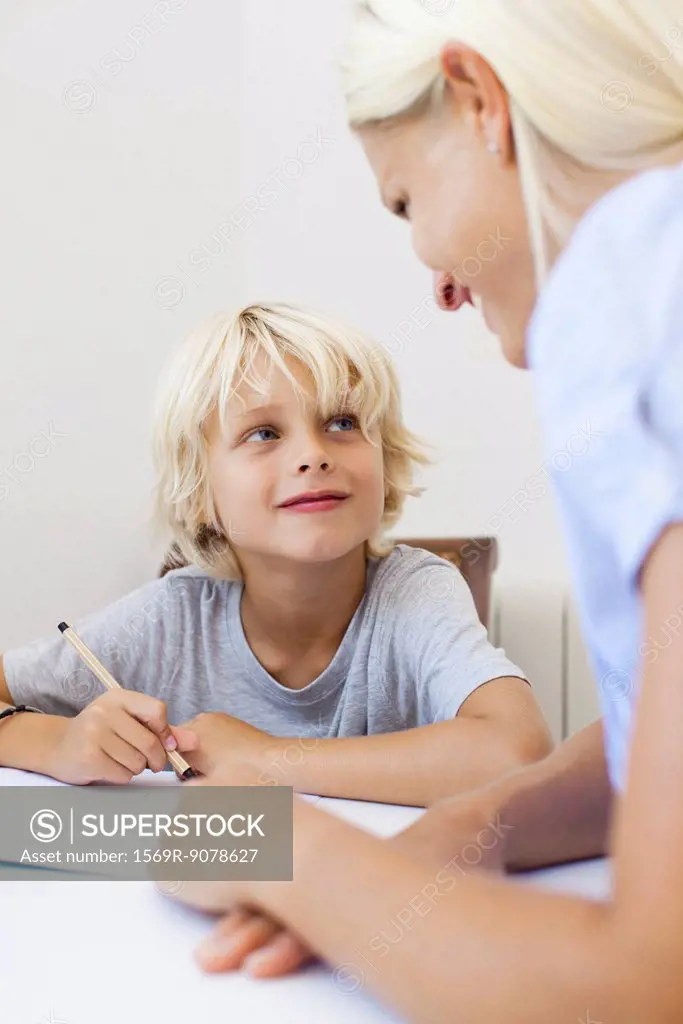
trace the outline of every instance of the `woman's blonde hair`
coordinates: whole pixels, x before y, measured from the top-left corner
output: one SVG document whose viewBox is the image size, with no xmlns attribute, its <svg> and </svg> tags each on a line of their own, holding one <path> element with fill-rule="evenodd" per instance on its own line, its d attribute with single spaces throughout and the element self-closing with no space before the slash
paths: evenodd
<svg viewBox="0 0 683 1024">
<path fill-rule="evenodd" d="M 353 28 L 342 67 L 350 124 L 356 127 L 419 114 L 440 101 L 446 84 L 440 68 L 440 53 L 448 42 L 461 42 L 475 50 L 489 63 L 508 93 L 514 142 L 539 284 L 545 279 L 551 261 L 566 244 L 582 212 L 604 191 L 605 172 L 624 175 L 683 160 L 683 10 L 679 0 L 353 0 Z"/>
<path fill-rule="evenodd" d="M 366 438 L 375 426 L 379 430 L 383 454 L 385 498 L 383 515 L 377 535 L 368 539 L 368 554 L 384 555 L 392 547 L 383 541 L 383 535 L 400 517 L 406 496 L 420 493 L 413 483 L 414 468 L 428 460 L 418 439 L 406 428 L 402 420 L 398 380 L 386 351 L 346 324 L 314 312 L 283 304 L 247 306 L 234 315 L 220 315 L 191 334 L 172 362 L 160 389 L 154 418 L 153 447 L 157 476 L 155 499 L 157 522 L 171 532 L 178 560 L 197 565 L 216 576 L 241 578 L 238 560 L 214 504 L 208 469 L 207 420 L 217 411 L 222 428 L 228 403 L 243 383 L 262 394 L 268 394 L 268 379 L 256 370 L 256 357 L 265 354 L 268 366 L 280 368 L 303 399 L 304 393 L 286 360 L 293 359 L 304 365 L 312 375 L 320 414 L 325 420 L 343 411 L 355 414 Z"/>
</svg>

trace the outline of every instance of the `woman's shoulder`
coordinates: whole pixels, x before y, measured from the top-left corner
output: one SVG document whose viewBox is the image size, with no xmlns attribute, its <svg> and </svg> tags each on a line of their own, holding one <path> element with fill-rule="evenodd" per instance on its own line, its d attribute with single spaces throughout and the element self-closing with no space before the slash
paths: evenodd
<svg viewBox="0 0 683 1024">
<path fill-rule="evenodd" d="M 634 270 L 647 270 L 648 253 L 643 245 L 660 247 L 675 243 L 677 253 L 683 252 L 683 237 L 680 232 L 680 226 L 683 221 L 683 164 L 667 167 L 660 167 L 633 176 L 607 193 L 588 210 L 577 226 L 567 247 L 550 276 L 549 285 L 557 277 L 566 274 L 569 268 L 578 273 L 582 267 L 585 274 L 595 272 L 597 262 L 606 270 L 606 259 L 601 259 L 599 250 L 608 247 L 616 259 L 616 266 L 620 267 L 626 259 L 635 261 Z"/>
<path fill-rule="evenodd" d="M 580 373 L 582 364 L 595 366 L 599 354 L 606 369 L 612 361 L 641 362 L 649 360 L 667 340 L 675 298 L 679 295 L 683 261 L 683 166 L 678 165 L 637 174 L 602 197 L 583 217 L 563 254 L 557 260 L 540 295 L 529 329 L 528 356 L 531 369 L 542 369 L 544 365 L 572 367 Z"/>
<path fill-rule="evenodd" d="M 584 237 L 588 238 L 595 232 L 608 231 L 614 238 L 627 244 L 642 234 L 668 228 L 672 218 L 680 220 L 683 215 L 683 165 L 677 164 L 672 166 L 655 168 L 633 176 L 607 193 L 589 210 L 578 226 L 575 235 L 577 244 L 581 244 Z"/>
</svg>

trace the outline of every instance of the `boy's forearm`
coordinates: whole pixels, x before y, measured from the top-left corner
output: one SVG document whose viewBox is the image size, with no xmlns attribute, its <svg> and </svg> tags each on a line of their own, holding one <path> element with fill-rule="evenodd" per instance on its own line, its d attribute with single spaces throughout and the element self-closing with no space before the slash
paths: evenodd
<svg viewBox="0 0 683 1024">
<path fill-rule="evenodd" d="M 610 823 L 612 814 L 613 798 L 604 752 L 602 723 L 598 720 L 562 744 L 540 762 L 517 771 L 482 790 L 482 802 L 489 814 L 499 813 L 502 821 L 508 826 L 504 861 L 509 870 L 522 870 L 602 856 L 608 852 Z"/>
<path fill-rule="evenodd" d="M 20 769 L 50 775 L 51 758 L 54 748 L 67 726 L 69 720 L 57 716 L 23 712 L 0 721 L 0 766 Z M 9 705 L 0 703 L 0 712 Z"/>
<path fill-rule="evenodd" d="M 293 786 L 296 790 L 326 796 L 419 806 L 427 806 L 444 797 L 479 787 L 506 774 L 527 760 L 533 760 L 535 753 L 529 749 L 528 754 L 509 737 L 504 727 L 485 719 L 458 717 L 453 720 L 394 733 L 361 737 L 326 739 L 307 738 L 275 740 L 265 755 L 262 767 L 270 782 Z"/>
</svg>

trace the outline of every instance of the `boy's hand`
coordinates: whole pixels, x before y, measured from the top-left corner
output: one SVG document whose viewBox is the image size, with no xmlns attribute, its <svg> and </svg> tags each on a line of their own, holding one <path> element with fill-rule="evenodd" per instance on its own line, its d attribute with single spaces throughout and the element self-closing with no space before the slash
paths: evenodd
<svg viewBox="0 0 683 1024">
<path fill-rule="evenodd" d="M 54 746 L 47 761 L 47 773 L 60 781 L 73 784 L 106 783 L 127 784 L 136 775 L 148 767 L 157 772 L 164 768 L 167 760 L 166 751 L 181 745 L 189 751 L 197 742 L 195 736 L 182 729 L 173 729 L 168 723 L 165 703 L 145 694 L 121 689 L 108 691 L 94 701 L 74 718 L 61 720 Z"/>
<path fill-rule="evenodd" d="M 272 736 L 234 717 L 218 712 L 208 712 L 199 715 L 183 725 L 178 748 L 194 769 L 206 776 L 219 771 L 223 785 L 240 785 L 236 778 L 244 776 L 244 769 L 249 770 L 249 777 L 254 776 L 252 784 L 268 784 L 267 774 L 262 770 L 266 755 L 274 741 Z M 185 746 L 186 739 L 192 735 L 192 745 Z"/>
</svg>

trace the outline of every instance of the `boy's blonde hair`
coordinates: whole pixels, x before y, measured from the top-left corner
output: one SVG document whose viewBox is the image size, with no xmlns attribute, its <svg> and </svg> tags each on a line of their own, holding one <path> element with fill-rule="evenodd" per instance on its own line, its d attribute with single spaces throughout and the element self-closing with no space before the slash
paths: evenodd
<svg viewBox="0 0 683 1024">
<path fill-rule="evenodd" d="M 215 575 L 240 579 L 241 572 L 224 525 L 219 521 L 209 483 L 206 423 L 216 411 L 222 428 L 228 403 L 243 383 L 264 394 L 268 393 L 268 380 L 255 372 L 256 357 L 264 353 L 269 366 L 280 368 L 303 398 L 303 392 L 286 361 L 290 357 L 307 367 L 313 378 L 319 411 L 325 420 L 340 412 L 354 413 L 365 436 L 376 425 L 380 432 L 383 455 L 385 494 L 384 510 L 378 534 L 368 540 L 368 553 L 382 555 L 392 548 L 381 537 L 400 517 L 406 496 L 420 493 L 413 483 L 414 467 L 428 461 L 417 438 L 402 423 L 398 379 L 385 350 L 372 344 L 356 330 L 323 315 L 288 305 L 249 305 L 234 315 L 219 315 L 190 336 L 169 367 L 160 391 L 155 414 L 153 446 L 157 475 L 155 500 L 157 521 L 168 530 L 185 560 Z"/>
<path fill-rule="evenodd" d="M 604 191 L 605 171 L 617 176 L 683 160 L 683 10 L 679 0 L 353 0 L 352 34 L 342 67 L 350 123 L 355 128 L 419 114 L 442 101 L 445 83 L 439 56 L 448 42 L 460 42 L 479 52 L 495 71 L 509 95 L 513 135 L 539 285 L 544 281 L 553 258 L 564 248 L 583 211 Z"/>
</svg>

